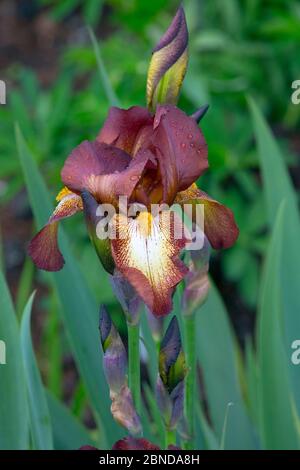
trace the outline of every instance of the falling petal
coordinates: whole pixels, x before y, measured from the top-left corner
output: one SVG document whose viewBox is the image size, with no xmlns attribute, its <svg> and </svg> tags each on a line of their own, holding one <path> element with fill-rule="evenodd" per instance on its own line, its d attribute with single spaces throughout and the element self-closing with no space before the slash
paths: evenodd
<svg viewBox="0 0 300 470">
<path fill-rule="evenodd" d="M 177 256 L 188 241 L 183 234 L 183 227 L 181 221 L 171 212 L 163 212 L 154 218 L 149 212 L 143 212 L 135 219 L 130 219 L 122 214 L 116 215 L 114 219 L 115 230 L 119 236 L 111 241 L 113 255 L 117 268 L 133 286 L 153 313 L 159 316 L 168 314 L 172 307 L 172 294 L 175 287 L 182 279 L 187 272 L 187 268 Z M 180 234 L 179 238 L 174 237 L 175 233 Z"/>
<path fill-rule="evenodd" d="M 178 193 L 175 202 L 184 206 L 184 204 L 204 204 L 204 232 L 213 248 L 218 249 L 230 248 L 235 242 L 239 234 L 239 230 L 235 222 L 233 212 L 228 208 L 210 197 L 204 192 L 198 189 L 194 183 L 188 190 Z"/>
<path fill-rule="evenodd" d="M 58 227 L 58 223 L 60 220 L 71 216 L 83 209 L 81 197 L 64 188 L 57 197 L 59 202 L 50 218 L 48 222 L 35 236 L 31 241 L 28 247 L 28 253 L 38 268 L 48 271 L 57 271 L 63 268 L 64 263 L 64 259 L 58 247 L 57 235 Z"/>
</svg>

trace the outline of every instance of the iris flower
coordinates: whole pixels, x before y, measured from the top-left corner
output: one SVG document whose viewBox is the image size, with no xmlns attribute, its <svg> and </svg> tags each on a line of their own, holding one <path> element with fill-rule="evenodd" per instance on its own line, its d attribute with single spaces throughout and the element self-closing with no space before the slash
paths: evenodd
<svg viewBox="0 0 300 470">
<path fill-rule="evenodd" d="M 117 231 L 121 236 L 100 245 L 100 256 L 104 261 L 104 266 L 111 274 L 120 273 L 132 285 L 148 307 L 157 316 L 167 315 L 172 309 L 172 295 L 176 286 L 189 271 L 179 257 L 181 251 L 189 240 L 183 236 L 179 239 L 174 236 L 174 220 L 170 226 L 164 210 L 157 219 L 150 214 L 151 204 L 204 204 L 204 233 L 214 249 L 229 248 L 238 237 L 238 230 L 231 211 L 197 187 L 196 182 L 208 167 L 207 146 L 198 124 L 203 108 L 189 116 L 175 106 L 187 67 L 188 51 L 188 34 L 184 11 L 180 6 L 170 26 L 153 51 L 148 73 L 147 86 L 147 108 L 136 106 L 126 109 L 111 107 L 104 125 L 94 141 L 84 141 L 71 152 L 62 168 L 61 177 L 64 187 L 57 197 L 58 204 L 47 224 L 32 240 L 29 247 L 29 253 L 36 265 L 41 269 L 52 271 L 60 270 L 65 263 L 58 247 L 57 239 L 58 221 L 85 209 L 88 213 L 92 200 L 97 204 L 110 203 L 117 211 L 113 221 Z M 135 217 L 128 217 L 119 210 L 119 196 L 127 196 L 129 203 L 142 203 L 148 210 Z"/>
</svg>

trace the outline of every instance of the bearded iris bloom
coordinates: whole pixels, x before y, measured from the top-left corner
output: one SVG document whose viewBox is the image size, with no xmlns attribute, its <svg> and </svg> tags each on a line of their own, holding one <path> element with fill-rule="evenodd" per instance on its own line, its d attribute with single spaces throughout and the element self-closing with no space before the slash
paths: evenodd
<svg viewBox="0 0 300 470">
<path fill-rule="evenodd" d="M 170 225 L 164 211 L 157 220 L 149 213 L 152 204 L 200 204 L 204 204 L 204 228 L 205 234 L 213 248 L 218 249 L 230 247 L 238 237 L 238 230 L 231 211 L 199 189 L 194 182 L 208 169 L 207 146 L 197 122 L 203 113 L 203 109 L 189 117 L 175 106 L 187 66 L 188 50 L 188 33 L 183 9 L 180 7 L 169 28 L 154 49 L 148 72 L 147 87 L 147 109 L 136 105 L 128 109 L 110 108 L 107 119 L 95 140 L 83 142 L 73 150 L 66 160 L 60 176 L 65 187 L 57 196 L 58 205 L 47 224 L 32 240 L 29 247 L 29 254 L 40 269 L 56 271 L 63 267 L 64 259 L 58 248 L 57 237 L 58 221 L 83 210 L 88 212 L 93 202 L 97 204 L 112 204 L 117 211 L 113 221 L 117 230 L 122 236 L 98 245 L 99 256 L 104 262 L 104 267 L 112 274 L 122 275 L 134 288 L 152 312 L 158 316 L 167 315 L 172 309 L 172 295 L 176 286 L 189 271 L 178 255 L 190 240 L 183 236 L 179 239 L 174 238 L 174 219 Z M 143 204 L 148 210 L 133 218 L 128 217 L 119 211 L 119 196 L 126 196 L 129 202 Z"/>
</svg>

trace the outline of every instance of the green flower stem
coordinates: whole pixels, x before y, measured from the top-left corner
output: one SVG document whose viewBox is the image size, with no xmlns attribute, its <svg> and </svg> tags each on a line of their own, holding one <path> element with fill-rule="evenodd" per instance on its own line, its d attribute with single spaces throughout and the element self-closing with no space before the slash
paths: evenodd
<svg viewBox="0 0 300 470">
<path fill-rule="evenodd" d="M 166 429 L 165 436 L 165 449 L 168 449 L 168 446 L 171 445 L 176 445 L 176 432 L 174 430 L 170 430 Z"/>
<path fill-rule="evenodd" d="M 196 381 L 196 335 L 195 314 L 184 316 L 185 335 L 186 343 L 186 361 L 188 372 L 186 377 L 185 392 L 185 413 L 187 421 L 188 429 L 190 436 L 191 436 L 190 440 L 185 443 L 185 449 L 193 449 L 194 440 L 195 422 L 195 399 L 196 387 L 195 389 Z"/>
<path fill-rule="evenodd" d="M 141 408 L 141 392 L 140 369 L 140 360 L 139 337 L 139 324 L 130 324 L 128 321 L 128 345 L 129 381 L 129 385 L 132 395 L 135 407 L 138 414 L 140 414 Z"/>
</svg>

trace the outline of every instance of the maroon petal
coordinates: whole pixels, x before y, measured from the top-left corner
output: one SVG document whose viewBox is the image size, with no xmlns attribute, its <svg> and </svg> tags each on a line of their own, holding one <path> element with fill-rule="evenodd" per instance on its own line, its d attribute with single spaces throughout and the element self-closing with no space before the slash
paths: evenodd
<svg viewBox="0 0 300 470">
<path fill-rule="evenodd" d="M 88 186 L 89 191 L 93 194 L 96 199 L 104 203 L 109 203 L 117 205 L 119 196 L 126 196 L 129 198 L 141 179 L 146 168 L 150 164 L 152 165 L 153 154 L 148 150 L 140 150 L 134 159 L 131 159 L 127 168 L 122 171 L 115 171 L 109 174 L 103 174 L 89 179 Z"/>
<path fill-rule="evenodd" d="M 138 439 L 128 436 L 118 441 L 113 445 L 112 450 L 160 450 L 160 448 L 156 445 L 143 438 L 138 438 Z"/>
<path fill-rule="evenodd" d="M 119 237 L 111 241 L 112 254 L 118 271 L 128 280 L 155 316 L 167 315 L 172 310 L 172 296 L 175 286 L 181 281 L 188 270 L 178 255 L 188 241 L 184 236 L 182 222 L 174 213 L 163 212 L 156 217 L 147 212 L 143 212 L 135 219 L 128 218 L 122 214 L 118 214 L 114 217 L 115 233 L 119 234 Z M 179 235 L 174 236 L 176 226 Z"/>
<path fill-rule="evenodd" d="M 194 119 L 190 118 L 184 112 L 173 106 L 168 105 L 158 107 L 154 121 L 154 129 L 156 129 L 153 138 L 153 145 L 156 151 L 156 155 L 160 165 L 164 189 L 164 202 L 172 203 L 177 192 L 188 188 L 208 167 L 207 154 L 207 146 L 202 133 Z"/>
<path fill-rule="evenodd" d="M 230 209 L 213 199 L 204 192 L 198 189 L 196 185 L 192 185 L 189 189 L 178 194 L 174 202 L 182 205 L 187 204 L 204 204 L 204 232 L 213 248 L 218 249 L 230 248 L 235 242 L 239 234 L 239 230 L 235 222 L 233 213 Z"/>
<path fill-rule="evenodd" d="M 130 161 L 129 155 L 119 149 L 106 144 L 95 141 L 84 141 L 72 151 L 67 159 L 61 172 L 61 178 L 65 185 L 73 191 L 80 192 L 90 187 L 95 176 L 124 170 L 128 165 Z"/>
<path fill-rule="evenodd" d="M 67 190 L 63 190 L 64 194 L 49 220 L 47 224 L 43 227 L 31 241 L 28 248 L 28 254 L 39 269 L 50 271 L 57 271 L 63 268 L 64 263 L 64 259 L 58 247 L 57 237 L 58 223 L 61 219 L 69 217 L 77 212 L 82 210 L 82 202 L 81 197 Z"/>
<path fill-rule="evenodd" d="M 116 204 L 118 196 L 125 196 L 129 197 L 138 183 L 148 163 L 152 165 L 154 157 L 150 150 L 140 150 L 133 160 L 126 152 L 116 147 L 103 143 L 85 141 L 77 147 L 76 147 L 67 159 L 61 173 L 62 179 L 65 185 L 73 191 L 80 193 L 85 190 L 89 191 L 98 202 Z"/>
<path fill-rule="evenodd" d="M 152 124 L 153 118 L 146 108 L 138 107 L 137 105 L 126 110 L 115 107 L 110 108 L 108 116 L 97 138 L 98 142 L 103 142 L 114 146 L 125 151 L 130 154 L 132 154 L 134 145 L 139 132 L 144 127 Z"/>
</svg>

